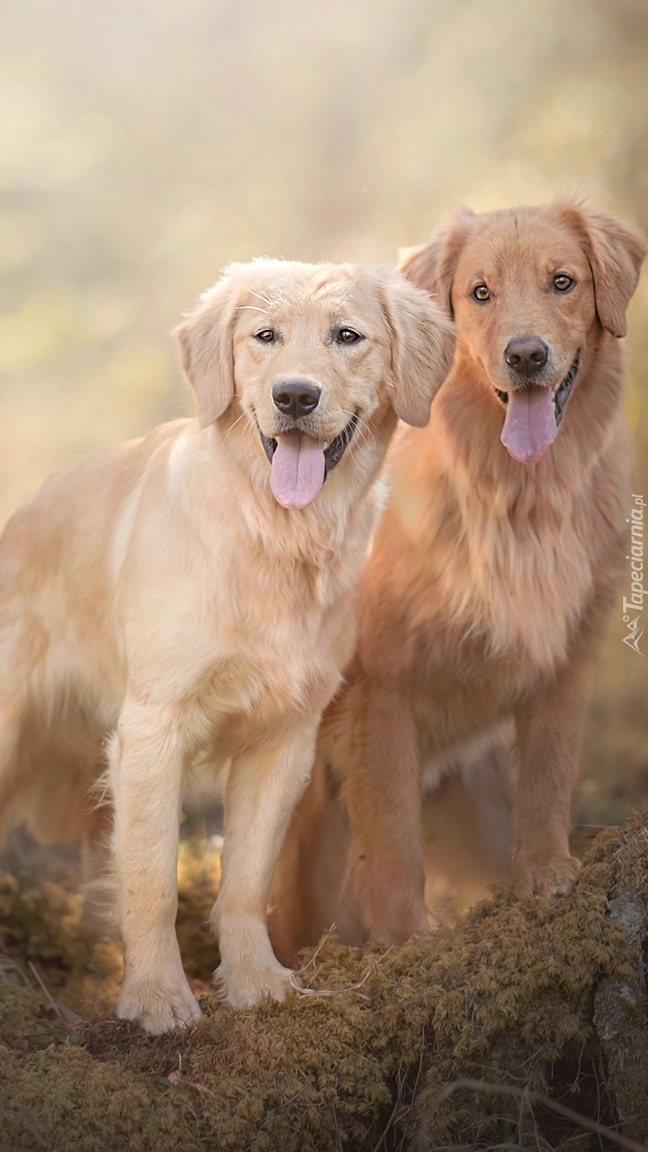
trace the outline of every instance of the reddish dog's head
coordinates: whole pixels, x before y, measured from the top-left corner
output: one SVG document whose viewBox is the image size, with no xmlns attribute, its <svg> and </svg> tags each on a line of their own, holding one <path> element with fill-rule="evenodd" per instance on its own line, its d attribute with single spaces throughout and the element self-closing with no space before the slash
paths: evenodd
<svg viewBox="0 0 648 1152">
<path fill-rule="evenodd" d="M 503 411 L 502 441 L 513 458 L 526 464 L 540 461 L 556 437 L 572 390 L 577 388 L 589 369 L 587 361 L 599 344 L 603 332 L 622 338 L 626 332 L 625 313 L 648 248 L 640 234 L 625 222 L 574 204 L 557 202 L 551 205 L 498 211 L 479 216 L 464 208 L 424 246 L 403 253 L 401 267 L 416 284 L 429 290 L 454 315 L 459 331 L 458 355 L 473 361 L 474 375 L 484 380 Z"/>
</svg>

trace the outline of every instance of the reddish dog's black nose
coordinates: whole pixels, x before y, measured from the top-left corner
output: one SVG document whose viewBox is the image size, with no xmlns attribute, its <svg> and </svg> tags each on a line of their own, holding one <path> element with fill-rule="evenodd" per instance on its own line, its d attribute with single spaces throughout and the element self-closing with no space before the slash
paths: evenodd
<svg viewBox="0 0 648 1152">
<path fill-rule="evenodd" d="M 548 347 L 543 340 L 538 337 L 532 336 L 512 339 L 505 349 L 504 356 L 507 365 L 521 376 L 529 377 L 539 372 L 547 363 L 549 351 Z"/>
<path fill-rule="evenodd" d="M 321 394 L 321 389 L 307 380 L 297 379 L 287 379 L 276 383 L 272 389 L 272 397 L 275 405 L 281 413 L 296 418 L 310 414 L 318 405 Z"/>
</svg>

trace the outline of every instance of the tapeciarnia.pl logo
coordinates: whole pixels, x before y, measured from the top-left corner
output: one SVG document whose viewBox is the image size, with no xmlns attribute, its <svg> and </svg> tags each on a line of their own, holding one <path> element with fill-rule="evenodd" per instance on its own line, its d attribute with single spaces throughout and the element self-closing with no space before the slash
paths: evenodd
<svg viewBox="0 0 648 1152">
<path fill-rule="evenodd" d="M 630 598 L 623 597 L 623 621 L 627 626 L 628 632 L 622 641 L 643 656 L 646 655 L 639 649 L 639 642 L 644 631 L 639 622 L 643 609 L 643 598 L 647 593 L 643 586 L 643 520 L 645 504 L 643 496 L 632 494 L 635 505 L 626 522 L 630 524 L 630 551 L 626 558 L 630 563 L 632 581 Z"/>
</svg>

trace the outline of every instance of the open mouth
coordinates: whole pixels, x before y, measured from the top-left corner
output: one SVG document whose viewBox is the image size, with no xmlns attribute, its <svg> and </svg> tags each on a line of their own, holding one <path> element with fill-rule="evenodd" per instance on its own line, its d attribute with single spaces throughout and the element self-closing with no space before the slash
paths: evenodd
<svg viewBox="0 0 648 1152">
<path fill-rule="evenodd" d="M 275 438 L 267 437 L 259 430 L 262 445 L 271 465 L 271 489 L 277 502 L 287 508 L 303 508 L 312 502 L 318 494 L 328 474 L 341 460 L 354 435 L 358 422 L 358 416 L 354 415 L 342 432 L 326 446 L 297 427 L 278 434 Z"/>
<path fill-rule="evenodd" d="M 328 446 L 323 452 L 325 464 L 325 475 L 340 462 L 347 448 L 353 437 L 358 421 L 358 416 L 354 415 L 351 420 L 343 430 Z M 261 431 L 260 433 L 261 441 L 268 460 L 272 463 L 274 455 L 278 446 L 278 439 L 265 436 Z"/>
<path fill-rule="evenodd" d="M 553 401 L 556 424 L 558 426 L 562 420 L 563 408 L 570 394 L 579 366 L 579 357 L 577 356 L 566 376 L 561 383 L 555 393 Z"/>
<path fill-rule="evenodd" d="M 579 356 L 577 355 L 569 371 L 556 390 L 553 396 L 553 403 L 556 426 L 559 426 L 562 419 L 564 406 L 570 394 L 579 366 Z M 508 404 L 509 398 L 509 393 L 500 390 L 496 388 L 494 390 L 499 399 L 504 405 Z"/>
<path fill-rule="evenodd" d="M 542 385 L 529 383 L 508 393 L 495 389 L 496 394 L 507 410 L 501 437 L 502 442 L 514 460 L 523 463 L 539 463 L 556 437 L 563 415 L 564 407 L 572 389 L 579 365 L 579 358 L 577 355 L 567 374 L 555 390 Z"/>
</svg>

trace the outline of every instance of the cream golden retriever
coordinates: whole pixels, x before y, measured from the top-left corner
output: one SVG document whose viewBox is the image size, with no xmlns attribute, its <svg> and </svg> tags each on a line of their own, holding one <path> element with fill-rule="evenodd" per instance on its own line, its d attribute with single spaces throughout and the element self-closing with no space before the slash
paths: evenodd
<svg viewBox="0 0 648 1152">
<path fill-rule="evenodd" d="M 372 487 L 398 417 L 416 426 L 426 423 L 433 394 L 450 367 L 454 345 L 453 326 L 428 295 L 395 272 L 375 272 L 357 267 L 261 260 L 231 267 L 178 330 L 183 368 L 197 396 L 198 418 L 158 426 L 146 438 L 109 448 L 49 482 L 10 519 L 0 542 L 0 643 L 1 647 L 0 810 L 4 826 L 23 818 L 42 839 L 101 834 L 104 809 L 93 811 L 92 800 L 106 758 L 105 786 L 114 815 L 111 850 L 125 971 L 117 1012 L 157 1034 L 201 1015 L 184 973 L 175 932 L 178 819 L 185 776 L 196 763 L 226 777 L 222 883 L 210 921 L 219 938 L 221 964 L 215 977 L 231 1005 L 284 997 L 292 976 L 274 956 L 265 926 L 267 895 L 285 827 L 309 777 L 320 714 L 337 688 L 354 643 L 356 588 L 377 506 Z"/>
<path fill-rule="evenodd" d="M 427 924 L 420 808 L 425 765 L 454 757 L 457 747 L 507 717 L 513 718 L 519 771 L 513 814 L 512 874 L 519 897 L 569 893 L 580 866 L 569 846 L 570 811 L 585 704 L 586 674 L 592 650 L 615 598 L 628 544 L 632 445 L 622 410 L 625 315 L 647 248 L 630 224 L 570 202 L 478 215 L 462 210 L 425 245 L 404 255 L 401 267 L 414 283 L 428 290 L 454 316 L 459 334 L 453 369 L 436 397 L 427 429 L 400 429 L 388 455 L 389 503 L 381 519 L 362 584 L 359 640 L 344 689 L 325 717 L 318 759 L 321 766 L 290 831 L 276 882 L 276 938 L 281 954 L 290 954 L 335 919 L 349 940 L 364 932 L 400 942 Z M 349 845 L 346 870 L 339 866 L 345 837 Z"/>
</svg>

